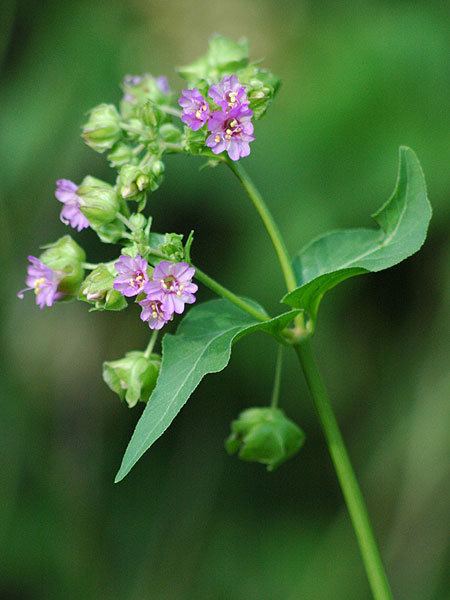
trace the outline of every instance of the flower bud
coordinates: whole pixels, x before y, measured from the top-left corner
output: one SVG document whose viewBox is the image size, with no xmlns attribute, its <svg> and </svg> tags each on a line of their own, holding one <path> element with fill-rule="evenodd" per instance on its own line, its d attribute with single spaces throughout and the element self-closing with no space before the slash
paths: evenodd
<svg viewBox="0 0 450 600">
<path fill-rule="evenodd" d="M 159 135 L 165 142 L 177 144 L 181 142 L 182 136 L 182 132 L 179 128 L 174 125 L 170 123 L 164 123 L 159 129 Z"/>
<path fill-rule="evenodd" d="M 171 260 L 178 262 L 183 260 L 185 258 L 185 254 L 184 247 L 182 241 L 184 235 L 172 233 L 168 233 L 164 235 L 164 240 L 162 244 L 159 248 L 160 253 L 161 252 Z"/>
<path fill-rule="evenodd" d="M 58 286 L 59 291 L 68 296 L 75 294 L 84 276 L 84 270 L 82 264 L 86 259 L 85 251 L 67 234 L 55 242 L 44 247 L 46 249 L 39 258 L 43 263 L 53 270 L 64 274 Z"/>
<path fill-rule="evenodd" d="M 130 408 L 134 407 L 138 401 L 147 402 L 156 384 L 161 362 L 161 357 L 156 354 L 152 354 L 147 358 L 142 351 L 131 351 L 126 354 L 124 358 L 117 360 L 103 363 L 103 378 L 105 382 L 111 390 L 118 394 L 121 400 L 125 400 Z"/>
<path fill-rule="evenodd" d="M 287 418 L 281 409 L 270 408 L 251 408 L 244 411 L 240 414 L 238 419 L 232 422 L 231 427 L 232 432 L 225 444 L 226 449 L 229 454 L 238 453 L 239 458 L 247 461 L 258 462 L 267 466 L 267 470 L 272 471 L 296 453 L 304 443 L 305 436 L 302 430 L 293 422 Z"/>
<path fill-rule="evenodd" d="M 104 311 L 102 310 L 118 311 L 127 307 L 127 303 L 123 295 L 113 288 L 114 278 L 114 270 L 104 264 L 100 264 L 88 275 L 81 285 L 79 295 L 80 300 L 90 303 L 94 306 L 93 310 Z"/>
<path fill-rule="evenodd" d="M 156 190 L 159 186 L 162 180 L 162 175 L 164 171 L 164 165 L 161 160 L 156 160 L 151 164 L 143 166 L 125 165 L 121 168 L 117 183 L 119 192 L 123 199 L 136 201 L 141 205 L 140 210 L 145 202 L 146 192 Z"/>
<path fill-rule="evenodd" d="M 144 230 L 147 224 L 147 220 L 145 216 L 141 213 L 133 213 L 129 218 L 130 227 L 132 231 Z"/>
<path fill-rule="evenodd" d="M 132 163 L 136 158 L 133 152 L 133 148 L 124 143 L 120 142 L 114 146 L 111 151 L 107 156 L 109 162 L 112 167 L 120 167 L 126 164 Z"/>
<path fill-rule="evenodd" d="M 91 176 L 86 176 L 77 190 L 77 194 L 80 199 L 80 209 L 89 221 L 93 228 L 98 228 L 105 224 L 115 220 L 119 209 L 119 199 L 115 190 L 112 186 Z"/>
<path fill-rule="evenodd" d="M 96 151 L 102 153 L 106 150 L 111 148 L 121 138 L 120 118 L 119 114 L 114 106 L 110 104 L 101 104 L 90 111 L 90 117 L 88 121 L 84 126 L 82 136 L 85 142 Z"/>
</svg>

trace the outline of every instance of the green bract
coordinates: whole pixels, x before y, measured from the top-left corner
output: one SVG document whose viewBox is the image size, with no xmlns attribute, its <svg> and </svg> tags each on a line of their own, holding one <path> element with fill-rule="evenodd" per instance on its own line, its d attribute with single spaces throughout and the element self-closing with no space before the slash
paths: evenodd
<svg viewBox="0 0 450 600">
<path fill-rule="evenodd" d="M 105 182 L 88 175 L 82 182 L 77 191 L 80 201 L 80 206 L 81 210 L 88 220 L 90 224 L 94 229 L 99 228 L 114 221 L 120 208 L 119 201 L 116 191 L 113 187 Z"/>
<path fill-rule="evenodd" d="M 238 453 L 239 457 L 243 460 L 265 464 L 270 472 L 275 469 L 298 452 L 305 440 L 305 436 L 302 430 L 293 422 L 285 416 L 284 412 L 280 409 L 268 407 L 258 408 L 245 409 L 240 415 L 238 419 L 232 422 L 231 427 L 232 432 L 225 444 L 226 449 L 229 454 Z"/>
<path fill-rule="evenodd" d="M 94 306 L 91 310 L 103 310 L 118 311 L 127 307 L 127 303 L 123 295 L 113 288 L 115 273 L 114 267 L 103 264 L 99 264 L 86 278 L 80 286 L 79 299 L 89 303 Z"/>
<path fill-rule="evenodd" d="M 82 136 L 85 142 L 96 151 L 101 153 L 108 149 L 112 148 L 120 138 L 122 134 L 120 126 L 120 116 L 114 105 L 108 104 L 102 104 L 90 110 L 90 117 L 88 121 L 84 126 Z"/>
<path fill-rule="evenodd" d="M 373 216 L 379 227 L 378 229 L 362 229 L 336 230 L 319 237 L 302 249 L 294 259 L 293 264 L 299 287 L 295 290 L 283 297 L 282 301 L 290 306 L 306 310 L 313 323 L 316 319 L 320 302 L 326 292 L 345 279 L 368 272 L 374 272 L 386 269 L 402 261 L 418 251 L 424 242 L 432 212 L 427 196 L 425 180 L 420 164 L 414 152 L 406 147 L 401 147 L 397 184 L 392 196 Z"/>
<path fill-rule="evenodd" d="M 194 307 L 189 312 L 179 326 L 176 335 L 165 335 L 163 341 L 162 366 L 156 387 L 145 410 L 138 423 L 124 456 L 116 481 L 122 480 L 139 459 L 162 434 L 171 423 L 205 375 L 221 371 L 229 362 L 233 342 L 243 336 L 256 331 L 277 333 L 289 324 L 299 311 L 292 311 L 261 323 L 226 300 L 213 300 Z"/>
<path fill-rule="evenodd" d="M 118 394 L 121 400 L 125 400 L 130 408 L 134 407 L 139 401 L 147 402 L 156 383 L 161 363 L 161 357 L 157 354 L 151 354 L 148 358 L 142 351 L 131 351 L 126 354 L 124 358 L 113 361 L 108 361 L 103 363 L 103 378 L 112 391 Z"/>
<path fill-rule="evenodd" d="M 84 276 L 84 270 L 82 264 L 86 259 L 85 251 L 68 235 L 65 235 L 52 244 L 44 246 L 45 251 L 41 254 L 40 259 L 42 262 L 55 271 L 65 273 L 59 284 L 59 290 L 68 296 L 76 295 L 80 284 Z"/>
</svg>

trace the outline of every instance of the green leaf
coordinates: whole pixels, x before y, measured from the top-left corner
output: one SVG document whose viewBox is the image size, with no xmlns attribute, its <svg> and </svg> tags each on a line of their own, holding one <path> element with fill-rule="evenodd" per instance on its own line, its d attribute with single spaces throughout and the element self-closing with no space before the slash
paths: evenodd
<svg viewBox="0 0 450 600">
<path fill-rule="evenodd" d="M 275 334 L 288 325 L 300 311 L 290 311 L 265 322 L 258 321 L 226 300 L 221 299 L 206 302 L 191 309 L 178 328 L 176 335 L 165 335 L 162 346 L 162 364 L 157 384 L 131 438 L 115 481 L 118 482 L 124 478 L 139 459 L 166 430 L 206 374 L 218 372 L 225 368 L 229 361 L 233 342 L 255 330 Z"/>
<path fill-rule="evenodd" d="M 219 79 L 221 75 L 234 72 L 248 64 L 248 57 L 249 51 L 247 41 L 244 39 L 237 42 L 220 35 L 216 35 L 210 38 L 208 52 L 203 56 L 186 66 L 177 68 L 179 75 L 191 84 L 195 84 L 201 80 L 215 80 Z"/>
<path fill-rule="evenodd" d="M 410 148 L 400 146 L 400 158 L 397 184 L 392 196 L 373 216 L 380 228 L 374 229 L 353 229 L 332 231 L 316 239 L 302 249 L 294 259 L 293 264 L 299 287 L 285 296 L 281 301 L 293 307 L 305 309 L 314 322 L 317 317 L 318 308 L 323 295 L 342 281 L 354 276 L 369 272 L 377 272 L 395 265 L 417 252 L 424 243 L 432 211 L 427 196 L 425 180 L 420 164 L 415 154 Z"/>
</svg>

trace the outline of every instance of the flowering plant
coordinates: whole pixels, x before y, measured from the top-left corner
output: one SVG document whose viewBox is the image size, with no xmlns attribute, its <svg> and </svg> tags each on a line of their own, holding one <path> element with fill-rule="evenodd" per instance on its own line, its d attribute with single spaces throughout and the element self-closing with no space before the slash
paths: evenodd
<svg viewBox="0 0 450 600">
<path fill-rule="evenodd" d="M 124 456 L 116 481 L 121 480 L 171 423 L 205 375 L 222 370 L 228 363 L 233 342 L 258 330 L 270 335 L 278 346 L 274 388 L 270 406 L 246 409 L 232 424 L 226 450 L 248 461 L 263 463 L 271 471 L 296 454 L 304 443 L 304 432 L 278 407 L 283 349 L 290 347 L 295 350 L 308 383 L 352 520 L 375 599 L 390 598 L 390 591 L 363 499 L 322 380 L 313 357 L 311 345 L 322 297 L 340 282 L 354 276 L 389 268 L 415 253 L 424 242 L 431 213 L 422 170 L 413 150 L 401 146 L 398 178 L 392 197 L 373 215 L 378 227 L 332 231 L 315 239 L 291 259 L 281 235 L 260 193 L 241 166 L 241 160 L 249 155 L 255 138 L 255 122 L 265 114 L 279 88 L 279 81 L 272 73 L 249 60 L 247 43 L 216 36 L 211 39 L 206 55 L 177 71 L 187 82 L 180 94 L 172 93 L 166 78 L 148 75 L 124 77 L 121 105 L 101 104 L 93 109 L 83 129 L 82 139 L 96 152 L 105 153 L 110 166 L 118 172 L 113 185 L 88 175 L 78 184 L 67 179 L 57 180 L 55 195 L 61 205 L 61 222 L 77 231 L 90 227 L 104 243 L 119 245 L 117 258 L 108 263 L 93 264 L 86 261 L 85 252 L 68 234 L 46 247 L 40 257 L 30 256 L 25 290 L 34 291 L 37 305 L 42 308 L 75 298 L 89 304 L 92 310 L 122 311 L 133 301 L 141 307 L 140 318 L 152 331 L 147 349 L 128 351 L 124 357 L 104 363 L 103 376 L 108 386 L 132 408 L 140 401 L 146 404 Z M 240 297 L 203 272 L 191 259 L 193 231 L 185 238 L 180 233 L 155 233 L 152 218 L 145 210 L 148 196 L 163 184 L 165 155 L 182 152 L 206 158 L 209 166 L 226 165 L 237 176 L 267 230 L 280 264 L 288 292 L 280 300 L 288 308 L 276 316 L 270 316 L 257 302 Z M 183 318 L 175 334 L 166 334 L 162 339 L 162 356 L 156 352 L 159 332 L 196 302 L 198 284 L 208 287 L 222 298 L 194 306 Z"/>
</svg>

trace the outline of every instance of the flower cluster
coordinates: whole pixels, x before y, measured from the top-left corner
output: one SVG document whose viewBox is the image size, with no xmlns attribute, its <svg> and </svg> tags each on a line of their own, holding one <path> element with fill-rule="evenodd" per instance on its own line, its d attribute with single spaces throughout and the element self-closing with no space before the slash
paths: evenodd
<svg viewBox="0 0 450 600">
<path fill-rule="evenodd" d="M 77 232 L 88 231 L 82 235 L 96 235 L 102 243 L 118 245 L 117 258 L 107 263 L 87 263 L 85 251 L 68 234 L 44 248 L 39 256 L 29 256 L 25 288 L 17 294 L 21 299 L 28 290 L 34 291 L 35 302 L 42 309 L 61 301 L 77 299 L 89 305 L 89 311 L 120 311 L 127 308 L 129 299 L 133 299 L 141 308 L 141 318 L 153 330 L 159 330 L 196 300 L 197 285 L 192 281 L 196 270 L 189 264 L 193 232 L 186 239 L 179 233 L 155 233 L 152 218 L 145 211 L 149 195 L 157 190 L 164 180 L 166 154 L 187 153 L 206 157 L 209 165 L 217 165 L 216 155 L 226 152 L 233 162 L 248 155 L 254 136 L 253 122 L 264 114 L 278 87 L 277 78 L 249 60 L 247 43 L 243 40 L 237 42 L 217 35 L 212 37 L 206 55 L 177 71 L 187 81 L 180 97 L 173 93 L 165 76 L 155 77 L 148 73 L 124 76 L 121 85 L 123 94 L 119 104 L 101 103 L 89 111 L 81 136 L 87 146 L 105 156 L 114 173 L 109 183 L 87 174 L 81 180 L 57 179 L 54 194 L 59 204 L 59 216 L 62 223 Z M 104 378 L 108 385 L 131 405 L 148 398 L 149 390 L 155 383 L 160 362 L 151 345 L 150 350 L 128 352 L 125 358 L 105 364 Z"/>
<path fill-rule="evenodd" d="M 214 110 L 197 88 L 183 90 L 179 103 L 183 110 L 181 120 L 195 132 L 206 125 L 210 133 L 206 140 L 206 144 L 215 155 L 226 151 L 231 160 L 236 161 L 250 154 L 250 144 L 255 138 L 253 134 L 254 130 L 252 121 L 253 113 L 249 106 L 249 101 L 245 88 L 239 81 L 236 75 L 225 76 L 218 84 L 210 86 L 208 95 L 212 102 Z"/>
<path fill-rule="evenodd" d="M 185 262 L 174 263 L 169 261 L 162 261 L 155 266 L 151 279 L 148 275 L 148 262 L 141 256 L 132 257 L 122 254 L 114 266 L 118 274 L 114 281 L 114 289 L 118 290 L 125 296 L 130 297 L 145 294 L 138 302 L 142 309 L 141 314 L 141 320 L 148 322 L 150 329 L 160 329 L 173 318 L 174 313 L 183 314 L 185 304 L 191 304 L 195 302 L 195 294 L 198 288 L 196 284 L 192 283 L 192 279 L 195 273 L 195 269 Z"/>
</svg>

